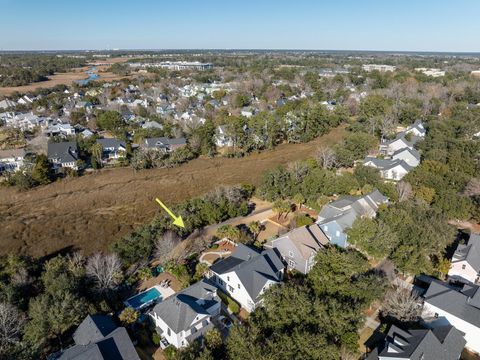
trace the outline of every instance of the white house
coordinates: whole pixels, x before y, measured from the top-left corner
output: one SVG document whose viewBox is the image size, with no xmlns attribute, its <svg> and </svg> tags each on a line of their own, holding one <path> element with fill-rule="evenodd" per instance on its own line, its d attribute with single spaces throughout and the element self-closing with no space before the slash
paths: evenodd
<svg viewBox="0 0 480 360">
<path fill-rule="evenodd" d="M 406 134 L 410 134 L 414 136 L 423 138 L 426 134 L 426 130 L 421 120 L 416 120 L 413 125 L 408 126 L 406 130 L 403 132 Z"/>
<path fill-rule="evenodd" d="M 52 164 L 55 171 L 62 167 L 66 168 L 70 168 L 76 170 L 78 169 L 77 163 L 78 157 L 78 148 L 76 142 L 70 141 L 72 142 L 48 143 L 48 159 Z"/>
<path fill-rule="evenodd" d="M 5 172 L 14 172 L 18 170 L 23 166 L 26 153 L 25 149 L 12 149 L 10 150 L 0 150 L 0 173 Z"/>
<path fill-rule="evenodd" d="M 217 294 L 217 288 L 209 283 L 205 280 L 201 280 L 187 288 L 169 297 L 156 305 L 149 314 L 155 324 L 157 332 L 171 344 L 177 348 L 185 347 L 193 341 L 203 335 L 214 327 L 212 319 L 220 314 L 221 305 L 221 301 Z"/>
<path fill-rule="evenodd" d="M 424 300 L 424 305 L 422 317 L 425 322 L 429 327 L 436 328 L 447 325 L 451 325 L 465 334 L 466 348 L 476 353 L 480 353 L 480 294 L 479 287 L 475 285 L 465 285 L 461 288 L 456 288 L 440 281 L 433 280 L 430 284 L 426 292 L 423 296 Z"/>
<path fill-rule="evenodd" d="M 102 161 L 105 162 L 114 161 L 119 159 L 125 157 L 126 153 L 126 144 L 124 141 L 118 140 L 114 138 L 105 138 L 101 139 L 97 139 L 96 142 L 101 145 L 103 150 L 102 157 Z"/>
<path fill-rule="evenodd" d="M 405 175 L 413 169 L 413 167 L 409 165 L 404 161 L 399 159 L 394 160 L 392 159 L 383 159 L 370 157 L 366 157 L 362 165 L 375 168 L 379 170 L 382 178 L 389 180 L 398 181 L 402 179 Z"/>
<path fill-rule="evenodd" d="M 232 147 L 233 145 L 233 140 L 227 135 L 226 126 L 224 125 L 220 125 L 222 126 L 218 126 L 216 131 L 215 138 L 215 142 L 216 146 L 221 147 Z"/>
<path fill-rule="evenodd" d="M 244 245 L 240 244 L 230 256 L 217 262 L 210 267 L 208 277 L 217 287 L 237 301 L 243 308 L 249 312 L 253 311 L 261 302 L 260 297 L 267 288 L 274 284 L 280 283 L 283 279 L 284 269 L 284 265 L 276 251 L 272 249 L 265 250 L 261 253 Z"/>
<path fill-rule="evenodd" d="M 477 283 L 480 278 L 480 234 L 471 234 L 467 245 L 459 244 L 452 258 L 450 269 L 448 273 L 449 278 L 462 281 L 467 281 L 471 283 Z"/>
<path fill-rule="evenodd" d="M 405 137 L 405 133 L 401 132 L 395 139 L 391 140 L 384 140 L 380 145 L 380 153 L 384 154 L 385 155 L 390 156 L 394 153 L 400 150 L 408 148 L 413 148 L 414 143 L 410 141 L 408 141 Z"/>
<path fill-rule="evenodd" d="M 421 157 L 419 153 L 416 149 L 412 148 L 405 148 L 396 151 L 391 155 L 392 160 L 401 160 L 408 164 L 409 166 L 414 167 L 418 166 L 420 163 Z"/>
</svg>

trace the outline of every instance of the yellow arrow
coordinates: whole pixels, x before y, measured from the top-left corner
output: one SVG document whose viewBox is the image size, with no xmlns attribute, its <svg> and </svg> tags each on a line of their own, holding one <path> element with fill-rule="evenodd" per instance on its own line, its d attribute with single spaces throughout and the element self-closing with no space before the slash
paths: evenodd
<svg viewBox="0 0 480 360">
<path fill-rule="evenodd" d="M 175 216 L 171 210 L 167 208 L 167 206 L 157 198 L 155 200 L 174 220 L 173 224 L 179 227 L 184 228 L 185 226 L 183 220 L 181 216 Z"/>
</svg>

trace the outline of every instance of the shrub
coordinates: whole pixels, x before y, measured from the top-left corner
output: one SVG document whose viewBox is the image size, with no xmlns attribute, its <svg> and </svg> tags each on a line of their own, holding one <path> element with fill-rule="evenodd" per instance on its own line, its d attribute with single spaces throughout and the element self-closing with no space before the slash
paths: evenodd
<svg viewBox="0 0 480 360">
<path fill-rule="evenodd" d="M 159 334 L 155 331 L 152 335 L 152 341 L 154 345 L 158 346 L 160 345 L 160 341 L 161 339 Z"/>
<path fill-rule="evenodd" d="M 221 291 L 216 292 L 221 299 L 227 306 L 230 311 L 235 314 L 238 314 L 240 311 L 240 305 L 234 300 L 229 296 L 223 292 Z"/>
</svg>

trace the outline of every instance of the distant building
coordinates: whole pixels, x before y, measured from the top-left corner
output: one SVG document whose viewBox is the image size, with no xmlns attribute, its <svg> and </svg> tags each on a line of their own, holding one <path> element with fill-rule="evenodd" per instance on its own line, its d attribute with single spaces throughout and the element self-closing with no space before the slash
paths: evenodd
<svg viewBox="0 0 480 360">
<path fill-rule="evenodd" d="M 221 125 L 217 127 L 215 135 L 215 143 L 217 147 L 232 147 L 233 145 L 233 139 L 227 135 L 227 129 L 225 125 Z"/>
<path fill-rule="evenodd" d="M 473 77 L 480 78 L 480 70 L 475 70 L 471 72 L 471 74 Z"/>
<path fill-rule="evenodd" d="M 415 68 L 415 71 L 420 72 L 427 76 L 434 77 L 441 77 L 445 76 L 445 71 L 444 71 L 440 69 L 432 68 Z"/>
<path fill-rule="evenodd" d="M 366 360 L 458 360 L 461 354 L 466 342 L 464 338 L 464 334 L 451 325 L 444 326 L 433 329 L 416 329 L 404 330 L 392 324 L 384 340 L 367 356 Z"/>
<path fill-rule="evenodd" d="M 163 68 L 171 70 L 205 70 L 212 69 L 213 65 L 210 63 L 191 62 L 183 61 L 179 61 L 175 62 L 171 62 L 149 63 L 130 63 L 130 66 L 134 68 L 149 68 L 147 67 Z"/>
<path fill-rule="evenodd" d="M 381 194 L 377 189 L 372 192 L 361 197 L 349 196 L 343 197 L 324 206 L 319 213 L 317 223 L 329 240 L 330 243 L 344 248 L 348 247 L 348 237 L 346 233 L 347 229 L 351 228 L 356 219 L 362 217 L 373 218 L 376 216 L 379 206 L 388 202 L 388 198 Z"/>
<path fill-rule="evenodd" d="M 367 72 L 375 71 L 376 70 L 380 72 L 394 72 L 396 69 L 396 67 L 391 65 L 377 64 L 364 64 L 363 66 L 362 64 L 362 69 Z"/>
</svg>

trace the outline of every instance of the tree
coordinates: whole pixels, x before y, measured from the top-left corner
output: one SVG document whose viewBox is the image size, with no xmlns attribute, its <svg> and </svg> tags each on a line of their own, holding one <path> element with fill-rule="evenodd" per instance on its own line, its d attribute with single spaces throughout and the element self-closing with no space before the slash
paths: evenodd
<svg viewBox="0 0 480 360">
<path fill-rule="evenodd" d="M 390 316 L 402 322 L 416 322 L 420 317 L 422 313 L 422 307 L 418 297 L 412 293 L 412 290 L 404 285 L 400 285 L 389 291 L 386 296 L 382 306 L 382 314 L 385 316 Z"/>
<path fill-rule="evenodd" d="M 47 156 L 43 154 L 38 154 L 35 164 L 32 170 L 32 175 L 31 173 L 32 178 L 37 184 L 44 185 L 49 183 L 52 181 L 51 176 L 51 168 Z"/>
<path fill-rule="evenodd" d="M 67 291 L 61 291 L 54 294 L 43 294 L 30 301 L 28 315 L 30 320 L 25 327 L 25 339 L 34 346 L 39 346 L 51 336 L 55 336 L 59 341 L 62 347 L 61 336 L 75 325 L 78 325 L 85 315 L 86 309 L 85 300 L 76 298 L 73 294 Z"/>
<path fill-rule="evenodd" d="M 104 130 L 108 130 L 112 131 L 117 130 L 124 126 L 125 124 L 121 117 L 120 113 L 116 111 L 105 111 L 100 114 L 97 118 L 97 124 L 100 128 Z"/>
<path fill-rule="evenodd" d="M 173 250 L 181 241 L 180 237 L 176 233 L 172 231 L 167 231 L 161 236 L 156 240 L 155 245 L 154 255 L 161 263 L 165 263 L 171 260 L 171 255 Z"/>
<path fill-rule="evenodd" d="M 280 219 L 283 214 L 285 217 L 286 218 L 288 214 L 291 210 L 291 206 L 287 201 L 277 200 L 273 205 L 272 210 L 277 213 L 278 220 L 279 219 Z"/>
<path fill-rule="evenodd" d="M 223 343 L 222 337 L 220 332 L 217 328 L 213 328 L 213 329 L 206 332 L 205 335 L 205 340 L 207 348 L 211 349 L 212 350 L 217 349 L 221 347 Z"/>
<path fill-rule="evenodd" d="M 262 226 L 259 221 L 252 221 L 248 225 L 247 224 L 248 228 L 253 235 L 254 237 L 254 241 L 256 241 L 258 236 L 262 229 Z"/>
<path fill-rule="evenodd" d="M 295 204 L 298 204 L 297 209 L 298 210 L 300 210 L 302 206 L 305 202 L 306 200 L 304 196 L 300 193 L 296 193 L 293 199 L 293 200 Z"/>
<path fill-rule="evenodd" d="M 334 151 L 329 147 L 320 147 L 317 151 L 315 157 L 317 161 L 318 165 L 324 169 L 330 169 L 335 167 L 336 163 L 336 155 Z"/>
<path fill-rule="evenodd" d="M 8 348 L 18 342 L 22 331 L 25 320 L 24 316 L 13 306 L 9 304 L 5 303 L 0 303 L 0 355 L 5 352 Z"/>
<path fill-rule="evenodd" d="M 223 225 L 218 228 L 217 231 L 217 236 L 220 238 L 227 238 L 235 242 L 239 240 L 241 236 L 241 232 L 240 231 L 237 227 L 227 224 L 228 225 Z"/>
<path fill-rule="evenodd" d="M 127 307 L 120 313 L 119 318 L 119 320 L 124 324 L 128 326 L 133 324 L 137 321 L 139 314 L 133 307 Z"/>
<path fill-rule="evenodd" d="M 93 165 L 93 160 L 97 166 L 101 164 L 102 162 L 103 151 L 103 147 L 99 142 L 98 144 L 97 142 L 92 145 L 90 150 L 92 154 L 92 167 Z"/>
<path fill-rule="evenodd" d="M 122 273 L 122 268 L 120 260 L 116 254 L 112 254 L 104 255 L 100 253 L 96 253 L 87 260 L 86 270 L 86 274 L 93 278 L 97 287 L 101 292 L 105 292 L 114 288 L 119 284 L 123 276 Z"/>
</svg>

